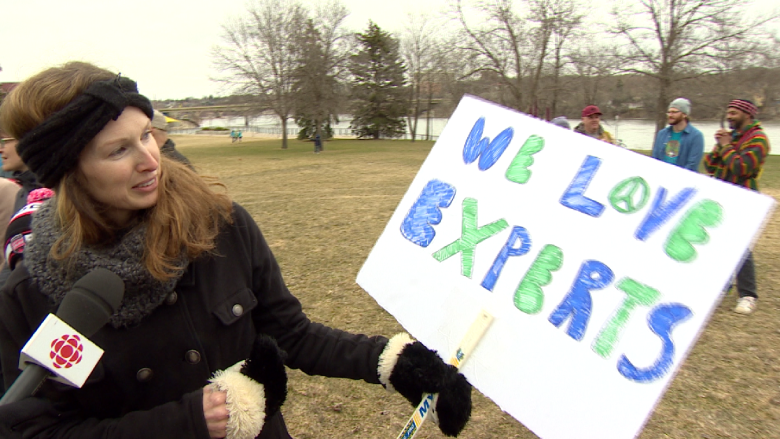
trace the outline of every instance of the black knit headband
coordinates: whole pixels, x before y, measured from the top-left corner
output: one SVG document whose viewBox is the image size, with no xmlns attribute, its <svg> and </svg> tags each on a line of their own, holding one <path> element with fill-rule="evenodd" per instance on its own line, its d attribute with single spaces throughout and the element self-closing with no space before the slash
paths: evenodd
<svg viewBox="0 0 780 439">
<path fill-rule="evenodd" d="M 149 100 L 137 92 L 136 82 L 118 75 L 115 79 L 93 83 L 80 95 L 21 138 L 17 146 L 17 150 L 23 161 L 36 176 L 43 186 L 54 188 L 66 173 L 77 165 L 81 151 L 105 126 L 109 121 L 118 119 L 125 107 L 132 106 L 139 108 L 151 119 L 153 115 L 153 109 Z"/>
</svg>

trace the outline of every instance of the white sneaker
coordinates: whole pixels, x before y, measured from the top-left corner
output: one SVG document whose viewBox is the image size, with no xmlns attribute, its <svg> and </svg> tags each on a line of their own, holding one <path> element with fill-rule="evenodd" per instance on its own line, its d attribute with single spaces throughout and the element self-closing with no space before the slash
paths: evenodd
<svg viewBox="0 0 780 439">
<path fill-rule="evenodd" d="M 735 308 L 734 311 L 739 314 L 747 315 L 753 313 L 757 305 L 755 297 L 746 296 L 739 299 Z"/>
</svg>

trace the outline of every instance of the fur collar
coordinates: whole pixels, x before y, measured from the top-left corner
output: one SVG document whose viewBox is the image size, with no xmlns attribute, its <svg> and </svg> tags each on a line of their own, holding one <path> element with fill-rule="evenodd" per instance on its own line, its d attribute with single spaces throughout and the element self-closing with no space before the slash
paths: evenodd
<svg viewBox="0 0 780 439">
<path fill-rule="evenodd" d="M 154 278 L 141 262 L 144 246 L 146 227 L 141 225 L 130 230 L 109 245 L 84 247 L 65 261 L 57 261 L 49 256 L 51 247 L 62 234 L 62 230 L 56 223 L 55 215 L 56 197 L 45 203 L 34 215 L 32 226 L 34 238 L 27 245 L 24 255 L 25 262 L 34 284 L 44 295 L 48 296 L 54 305 L 58 305 L 76 281 L 93 269 L 100 267 L 108 269 L 121 277 L 125 284 L 125 295 L 119 308 L 112 316 L 110 322 L 116 328 L 135 325 L 157 308 L 173 290 L 183 273 L 183 268 L 171 279 L 165 282 L 161 282 Z M 180 267 L 186 267 L 185 258 L 182 254 Z"/>
</svg>

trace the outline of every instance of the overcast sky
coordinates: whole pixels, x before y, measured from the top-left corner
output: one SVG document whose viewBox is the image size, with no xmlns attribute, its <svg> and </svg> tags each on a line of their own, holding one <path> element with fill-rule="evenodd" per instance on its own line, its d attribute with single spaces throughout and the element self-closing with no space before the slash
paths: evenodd
<svg viewBox="0 0 780 439">
<path fill-rule="evenodd" d="M 247 0 L 0 0 L 0 82 L 18 82 L 47 67 L 72 60 L 88 61 L 136 80 L 142 93 L 153 99 L 177 99 L 227 94 L 208 77 L 215 76 L 211 63 L 210 49 L 220 42 L 221 25 L 233 17 L 239 16 L 246 10 Z M 435 13 L 446 4 L 446 0 L 341 0 L 351 13 L 346 22 L 348 29 L 363 31 L 370 18 L 388 32 L 402 30 L 409 14 Z M 773 5 L 776 0 L 755 0 L 764 5 Z M 309 5 L 316 0 L 305 0 Z"/>
</svg>

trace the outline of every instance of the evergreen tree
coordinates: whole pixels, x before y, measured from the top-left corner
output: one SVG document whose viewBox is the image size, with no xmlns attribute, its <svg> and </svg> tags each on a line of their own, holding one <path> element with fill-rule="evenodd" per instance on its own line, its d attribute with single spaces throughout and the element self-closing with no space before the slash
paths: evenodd
<svg viewBox="0 0 780 439">
<path fill-rule="evenodd" d="M 404 74 L 406 69 L 400 57 L 398 41 L 371 21 L 366 32 L 355 36 L 362 47 L 360 51 L 350 57 L 350 71 L 353 75 L 352 108 L 353 120 L 350 127 L 359 138 L 401 137 L 405 132 L 406 125 L 403 117 L 407 114 L 408 106 L 404 89 L 405 81 Z"/>
</svg>

